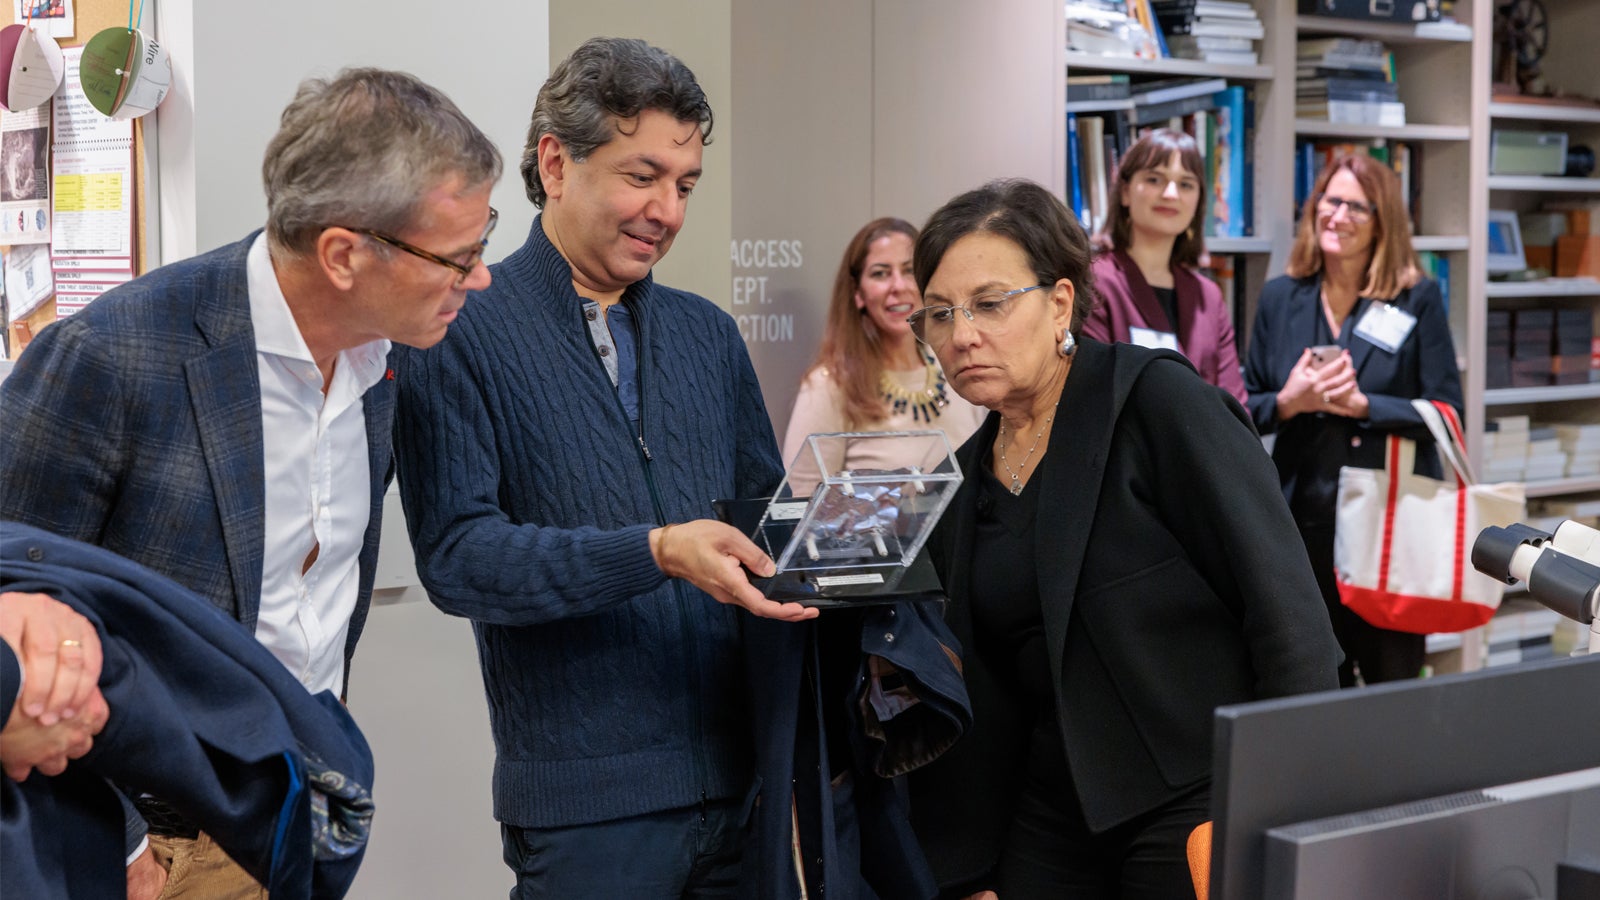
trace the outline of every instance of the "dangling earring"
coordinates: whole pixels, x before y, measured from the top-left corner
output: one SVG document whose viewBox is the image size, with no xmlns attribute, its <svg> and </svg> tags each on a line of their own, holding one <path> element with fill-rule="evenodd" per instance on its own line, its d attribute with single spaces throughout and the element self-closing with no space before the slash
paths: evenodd
<svg viewBox="0 0 1600 900">
<path fill-rule="evenodd" d="M 1059 354 L 1064 358 L 1071 358 L 1077 350 L 1075 336 L 1069 330 L 1064 332 L 1064 335 L 1058 349 Z"/>
</svg>

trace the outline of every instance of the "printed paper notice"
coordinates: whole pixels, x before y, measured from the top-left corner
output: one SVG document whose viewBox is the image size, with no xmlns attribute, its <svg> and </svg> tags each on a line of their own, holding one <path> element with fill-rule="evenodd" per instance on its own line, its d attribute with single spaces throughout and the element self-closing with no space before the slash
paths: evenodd
<svg viewBox="0 0 1600 900">
<path fill-rule="evenodd" d="M 75 16 L 73 0 L 12 0 L 13 22 L 22 23 L 31 15 L 33 26 L 55 38 L 70 38 L 74 36 L 75 28 Z"/>
<path fill-rule="evenodd" d="M 49 197 L 50 182 L 48 169 L 50 120 L 47 105 L 15 113 L 0 113 L 0 245 L 45 244 L 50 240 Z"/>
<path fill-rule="evenodd" d="M 48 247 L 36 245 L 14 247 L 6 253 L 4 268 L 5 289 L 10 305 L 10 321 L 15 322 L 29 315 L 41 305 L 53 292 L 54 283 L 50 266 L 50 255 Z"/>
<path fill-rule="evenodd" d="M 78 68 L 82 48 L 65 50 L 67 73 L 61 89 L 54 98 L 53 251 L 57 256 L 86 251 L 132 256 L 133 133 L 131 121 L 116 121 L 103 116 L 91 106 L 79 87 Z"/>
</svg>

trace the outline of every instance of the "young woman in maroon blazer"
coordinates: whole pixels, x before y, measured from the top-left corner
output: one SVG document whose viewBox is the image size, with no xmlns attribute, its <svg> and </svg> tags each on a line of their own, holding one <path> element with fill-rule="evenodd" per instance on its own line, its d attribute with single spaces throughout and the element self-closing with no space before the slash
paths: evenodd
<svg viewBox="0 0 1600 900">
<path fill-rule="evenodd" d="M 1123 155 L 1117 174 L 1118 203 L 1109 210 L 1105 231 L 1096 238 L 1102 250 L 1092 267 L 1100 302 L 1084 322 L 1084 334 L 1106 342 L 1124 342 L 1183 352 L 1206 381 L 1227 391 L 1243 404 L 1246 399 L 1229 311 L 1216 284 L 1196 271 L 1204 249 L 1202 233 L 1206 195 L 1202 162 L 1193 138 L 1182 132 L 1159 128 L 1140 139 Z"/>
</svg>

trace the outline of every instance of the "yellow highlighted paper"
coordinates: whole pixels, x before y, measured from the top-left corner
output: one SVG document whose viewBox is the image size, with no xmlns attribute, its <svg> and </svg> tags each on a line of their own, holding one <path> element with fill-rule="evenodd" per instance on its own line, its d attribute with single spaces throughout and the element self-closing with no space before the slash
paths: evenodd
<svg viewBox="0 0 1600 900">
<path fill-rule="evenodd" d="M 54 180 L 55 199 L 54 204 L 56 212 L 116 211 L 123 208 L 122 172 L 79 174 L 57 175 Z"/>
</svg>

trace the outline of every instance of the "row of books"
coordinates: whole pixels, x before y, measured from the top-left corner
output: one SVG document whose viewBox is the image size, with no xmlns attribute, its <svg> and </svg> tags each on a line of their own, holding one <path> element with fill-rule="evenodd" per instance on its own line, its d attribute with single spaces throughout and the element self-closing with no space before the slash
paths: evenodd
<svg viewBox="0 0 1600 900">
<path fill-rule="evenodd" d="M 1335 159 L 1352 154 L 1364 154 L 1383 161 L 1393 168 L 1400 180 L 1401 195 L 1405 198 L 1410 221 L 1407 226 L 1415 233 L 1415 223 L 1421 221 L 1421 200 L 1422 168 L 1420 147 L 1409 142 L 1395 142 L 1380 138 L 1367 143 L 1318 141 L 1313 139 L 1301 139 L 1296 143 L 1294 208 L 1297 219 L 1306 199 L 1312 193 L 1318 174 Z"/>
<path fill-rule="evenodd" d="M 1264 28 L 1251 4 L 1240 0 L 1149 0 L 1159 33 L 1163 35 L 1169 56 L 1223 64 L 1256 65 L 1259 58 L 1253 42 L 1264 37 Z"/>
<path fill-rule="evenodd" d="M 1222 64 L 1255 65 L 1259 59 L 1253 42 L 1264 37 L 1264 29 L 1251 3 L 1246 0 L 1071 0 L 1066 6 L 1069 48 L 1082 52 L 1153 59 L 1167 57 L 1195 59 Z"/>
<path fill-rule="evenodd" d="M 1545 481 L 1563 478 L 1588 477 L 1600 474 L 1600 424 L 1567 422 L 1532 423 L 1526 415 L 1501 417 L 1490 420 L 1484 436 L 1484 465 L 1478 475 L 1484 482 L 1523 481 Z"/>
<path fill-rule="evenodd" d="M 1406 122 L 1405 106 L 1399 99 L 1393 55 L 1381 41 L 1344 37 L 1302 39 L 1297 44 L 1296 77 L 1296 118 L 1325 120 L 1331 123 L 1400 126 Z"/>
<path fill-rule="evenodd" d="M 1451 279 L 1450 260 L 1448 254 L 1430 251 L 1419 251 L 1417 254 L 1419 265 L 1424 274 L 1438 283 L 1441 294 L 1444 311 L 1448 315 L 1450 303 Z"/>
<path fill-rule="evenodd" d="M 1161 126 L 1185 131 L 1195 138 L 1204 164 L 1208 198 L 1204 234 L 1214 237 L 1241 237 L 1253 234 L 1253 155 L 1254 101 L 1245 87 L 1199 79 L 1188 85 L 1170 83 L 1178 79 L 1133 86 L 1122 84 L 1132 95 L 1121 100 L 1081 100 L 1069 103 L 1067 116 L 1068 186 L 1070 204 L 1088 230 L 1095 233 L 1104 227 L 1111 203 L 1116 202 L 1115 179 L 1121 156 L 1144 133 Z M 1143 99 L 1168 97 L 1167 90 L 1186 95 L 1147 103 Z M 1209 93 L 1188 93 L 1203 86 Z"/>
<path fill-rule="evenodd" d="M 1484 384 L 1487 388 L 1530 387 L 1587 383 L 1598 374 L 1592 367 L 1593 315 L 1589 309 L 1525 308 L 1514 310 L 1488 310 L 1487 318 Z"/>
</svg>

